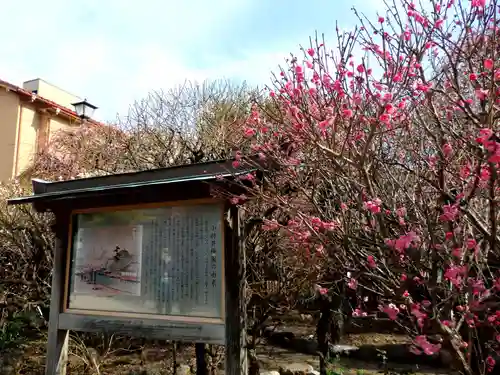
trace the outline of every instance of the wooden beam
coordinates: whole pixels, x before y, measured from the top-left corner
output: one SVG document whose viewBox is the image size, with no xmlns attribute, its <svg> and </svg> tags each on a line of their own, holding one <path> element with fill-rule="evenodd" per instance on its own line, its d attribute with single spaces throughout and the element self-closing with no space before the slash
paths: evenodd
<svg viewBox="0 0 500 375">
<path fill-rule="evenodd" d="M 163 319 L 151 319 L 124 317 L 103 316 L 68 313 L 59 314 L 59 324 L 61 328 L 84 332 L 111 333 L 133 337 L 141 337 L 160 340 L 173 340 L 183 342 L 204 342 L 214 344 L 224 344 L 224 324 L 219 324 L 176 322 L 169 322 Z"/>
<path fill-rule="evenodd" d="M 51 122 L 50 116 L 47 112 L 39 114 L 39 125 L 36 132 L 36 152 L 39 153 L 45 151 L 49 141 L 49 134 L 50 120 Z"/>
<path fill-rule="evenodd" d="M 54 264 L 52 278 L 51 298 L 49 322 L 47 355 L 45 375 L 66 375 L 66 371 L 68 356 L 68 352 L 69 330 L 60 328 L 59 323 L 59 316 L 63 306 L 63 297 L 64 279 L 66 259 L 66 250 L 68 246 L 68 237 L 69 213 L 65 212 L 58 212 L 56 215 L 56 221 L 54 230 L 56 235 L 56 240 L 54 254 Z"/>
<path fill-rule="evenodd" d="M 226 346 L 225 373 L 228 375 L 248 375 L 248 368 L 246 346 L 246 263 L 245 258 L 244 235 L 242 226 L 241 211 L 235 206 L 231 206 L 227 211 L 228 215 L 225 221 L 226 226 L 225 253 L 226 297 Z"/>
</svg>

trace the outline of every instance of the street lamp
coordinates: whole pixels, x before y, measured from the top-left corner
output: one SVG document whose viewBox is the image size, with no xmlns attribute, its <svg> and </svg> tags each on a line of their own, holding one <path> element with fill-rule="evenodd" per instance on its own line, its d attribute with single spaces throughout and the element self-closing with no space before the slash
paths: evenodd
<svg viewBox="0 0 500 375">
<path fill-rule="evenodd" d="M 75 109 L 76 115 L 82 119 L 82 120 L 91 118 L 98 107 L 91 104 L 85 99 L 83 101 L 72 103 Z"/>
</svg>

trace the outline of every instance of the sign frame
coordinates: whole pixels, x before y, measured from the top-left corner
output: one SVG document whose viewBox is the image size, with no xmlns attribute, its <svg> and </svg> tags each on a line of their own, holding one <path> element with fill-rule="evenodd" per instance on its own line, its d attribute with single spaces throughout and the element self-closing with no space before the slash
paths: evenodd
<svg viewBox="0 0 500 375">
<path fill-rule="evenodd" d="M 116 206 L 101 208 L 93 208 L 72 210 L 70 214 L 70 222 L 68 230 L 68 245 L 66 253 L 65 278 L 64 287 L 64 304 L 62 312 L 67 313 L 86 315 L 96 315 L 116 317 L 147 319 L 163 320 L 175 322 L 189 322 L 221 324 L 225 322 L 225 276 L 223 271 L 221 275 L 220 303 L 221 319 L 217 318 L 183 316 L 181 315 L 168 315 L 158 314 L 121 312 L 109 310 L 100 310 L 69 308 L 71 270 L 72 271 L 71 263 L 72 257 L 74 250 L 73 241 L 76 215 L 85 214 L 91 214 L 123 212 L 125 213 L 142 209 L 152 209 L 170 207 L 207 206 L 217 207 L 220 211 L 220 218 L 219 218 L 221 242 L 221 250 L 220 248 L 222 270 L 224 270 L 225 262 L 224 246 L 225 244 L 224 236 L 225 232 L 224 221 L 224 202 L 220 200 L 208 199 L 197 199 L 195 200 L 179 201 L 145 204 L 140 204 Z"/>
</svg>

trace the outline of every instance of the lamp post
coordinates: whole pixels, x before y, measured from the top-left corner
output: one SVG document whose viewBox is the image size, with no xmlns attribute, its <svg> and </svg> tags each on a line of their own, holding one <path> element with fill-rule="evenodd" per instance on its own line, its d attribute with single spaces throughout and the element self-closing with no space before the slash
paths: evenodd
<svg viewBox="0 0 500 375">
<path fill-rule="evenodd" d="M 83 120 L 91 118 L 98 107 L 90 103 L 85 99 L 83 101 L 72 103 L 75 109 L 75 111 L 78 117 L 79 117 Z"/>
</svg>

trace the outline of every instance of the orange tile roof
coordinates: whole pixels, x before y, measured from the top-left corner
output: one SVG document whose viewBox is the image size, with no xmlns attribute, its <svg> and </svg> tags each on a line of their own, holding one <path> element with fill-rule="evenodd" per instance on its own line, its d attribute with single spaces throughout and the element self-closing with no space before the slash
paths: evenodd
<svg viewBox="0 0 500 375">
<path fill-rule="evenodd" d="M 18 94 L 19 96 L 32 99 L 33 102 L 43 104 L 48 108 L 61 111 L 58 113 L 65 115 L 71 119 L 77 120 L 81 121 L 81 119 L 76 113 L 76 112 L 64 106 L 58 104 L 54 102 L 15 85 L 0 79 L 0 86 L 5 88 Z M 102 123 L 92 119 L 88 119 L 87 122 L 97 125 L 105 125 Z"/>
</svg>

